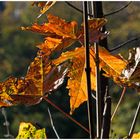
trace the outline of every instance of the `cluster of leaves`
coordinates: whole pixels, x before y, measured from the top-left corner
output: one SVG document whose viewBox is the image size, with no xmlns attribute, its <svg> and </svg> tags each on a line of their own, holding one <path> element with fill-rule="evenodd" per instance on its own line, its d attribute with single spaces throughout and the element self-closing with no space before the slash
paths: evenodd
<svg viewBox="0 0 140 140">
<path fill-rule="evenodd" d="M 63 82 L 65 77 L 68 76 L 69 78 L 67 85 L 67 87 L 69 90 L 71 114 L 77 108 L 85 101 L 87 101 L 86 76 L 85 69 L 84 71 L 85 64 L 84 41 L 84 25 L 82 24 L 79 30 L 76 21 L 68 22 L 58 17 L 48 14 L 47 16 L 48 22 L 40 25 L 38 23 L 34 23 L 31 27 L 22 27 L 23 30 L 28 30 L 39 33 L 44 36 L 44 42 L 36 46 L 39 48 L 37 55 L 34 60 L 30 65 L 27 72 L 26 76 L 18 78 L 13 77 L 9 77 L 6 81 L 0 83 L 0 106 L 10 106 L 18 104 L 32 105 L 37 104 L 44 98 L 47 98 L 48 94 L 52 91 L 56 90 Z M 117 84 L 125 86 L 137 86 L 138 80 L 134 77 L 137 75 L 137 71 L 139 62 L 139 50 L 135 48 L 135 53 L 130 53 L 132 57 L 127 61 L 122 58 L 118 55 L 113 55 L 108 52 L 105 48 L 99 47 L 100 69 L 104 70 L 106 76 L 112 78 Z M 103 18 L 97 19 L 89 19 L 89 31 L 90 39 L 89 37 L 90 47 L 90 57 L 92 90 L 96 90 L 96 83 L 95 62 L 95 58 L 94 43 L 104 38 L 108 35 L 108 32 L 102 33 L 100 29 L 105 25 L 107 21 Z M 63 52 L 68 48 L 76 41 L 79 41 L 82 45 L 77 47 L 76 46 L 74 50 Z M 53 58 L 54 55 L 59 52 L 58 58 Z M 43 7 L 46 6 L 43 2 Z M 44 12 L 41 11 L 43 15 Z"/>
</svg>

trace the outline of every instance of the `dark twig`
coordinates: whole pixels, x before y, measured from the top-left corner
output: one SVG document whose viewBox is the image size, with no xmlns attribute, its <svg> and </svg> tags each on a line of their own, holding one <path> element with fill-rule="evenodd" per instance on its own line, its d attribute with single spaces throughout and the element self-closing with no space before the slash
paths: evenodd
<svg viewBox="0 0 140 140">
<path fill-rule="evenodd" d="M 129 43 L 133 42 L 134 41 L 140 40 L 140 36 L 133 38 L 126 41 L 121 44 L 120 44 L 112 49 L 109 49 L 109 52 L 112 52 L 117 50 L 121 48 Z"/>
<path fill-rule="evenodd" d="M 108 138 L 109 138 L 110 129 L 111 121 L 111 97 L 109 95 L 108 86 L 106 86 L 106 89 L 104 97 L 104 104 L 103 119 L 102 124 L 101 135 L 101 139 Z"/>
<path fill-rule="evenodd" d="M 95 64 L 96 78 L 96 129 L 97 127 L 96 132 L 96 137 L 99 138 L 100 138 L 101 134 L 100 136 L 101 132 L 102 118 L 101 102 L 101 89 L 100 80 L 100 76 L 99 61 L 99 48 L 98 43 L 94 43 L 95 53 L 95 62 L 96 66 Z M 93 8 L 94 18 L 98 18 L 98 4 L 100 3 L 96 2 L 93 2 Z"/>
<path fill-rule="evenodd" d="M 131 125 L 131 127 L 129 133 L 128 138 L 131 138 L 133 134 L 133 133 L 136 123 L 140 110 L 140 100 L 136 111 L 135 114 L 133 121 Z"/>
<path fill-rule="evenodd" d="M 97 133 L 97 138 L 101 137 L 100 136 L 101 130 L 101 121 L 102 123 L 101 119 L 102 121 L 101 106 L 101 95 L 100 82 L 100 78 L 99 63 L 99 57 L 98 44 L 95 43 L 94 45 L 95 49 L 95 55 L 96 59 L 95 60 L 96 66 L 95 70 L 96 68 L 96 115 L 97 127 L 97 131 L 96 129 Z"/>
<path fill-rule="evenodd" d="M 90 53 L 89 49 L 90 51 L 89 44 L 89 37 L 88 22 L 88 12 L 87 14 L 88 10 L 87 8 L 88 4 L 87 6 L 87 1 L 84 1 L 83 4 L 83 12 L 84 28 L 84 32 L 85 36 L 84 40 L 85 48 L 85 57 L 86 55 L 85 60 L 86 66 L 85 70 L 86 74 L 86 80 L 88 100 L 87 100 L 88 116 L 89 127 L 90 137 L 92 140 L 94 137 L 94 132 L 93 125 L 94 127 L 93 120 L 93 106 L 92 102 L 91 87 L 91 83 L 90 74 L 91 70 L 90 65 Z M 97 96 L 96 97 L 97 99 Z"/>
<path fill-rule="evenodd" d="M 51 125 L 55 133 L 57 138 L 60 139 L 59 135 L 58 134 L 54 125 L 53 121 L 50 110 L 48 107 L 48 112 L 50 119 Z"/>
<path fill-rule="evenodd" d="M 115 109 L 112 115 L 111 120 L 112 121 L 117 111 L 122 100 L 126 91 L 126 87 L 124 87 L 122 92 L 121 95 L 121 96 Z"/>
<path fill-rule="evenodd" d="M 68 118 L 80 127 L 88 133 L 89 133 L 89 130 L 84 126 L 73 118 L 68 114 L 66 113 L 60 108 L 51 101 L 46 97 L 42 98 L 45 100 L 56 109 L 61 112 L 64 116 Z"/>
<path fill-rule="evenodd" d="M 13 135 L 11 135 L 9 129 L 9 125 L 10 125 L 7 119 L 7 117 L 6 112 L 4 108 L 1 108 L 1 112 L 5 120 L 6 121 L 2 124 L 6 127 L 7 132 L 8 133 L 4 135 L 4 137 L 9 138 L 13 138 Z"/>
<path fill-rule="evenodd" d="M 129 6 L 132 2 L 128 2 L 127 4 L 120 8 L 114 11 L 103 15 L 103 17 L 106 17 L 117 13 L 123 10 Z M 82 10 L 78 8 L 66 1 L 65 3 L 74 9 L 81 13 L 83 13 L 83 10 Z M 93 15 L 89 13 L 88 16 L 93 17 Z"/>
<path fill-rule="evenodd" d="M 101 139 L 104 139 L 107 138 L 105 139 L 109 138 L 110 126 L 111 122 L 110 124 L 111 120 L 111 98 L 112 97 L 108 96 L 106 97 L 105 98 L 105 103 L 103 115 L 103 120 L 101 134 Z"/>
<path fill-rule="evenodd" d="M 104 13 L 104 17 L 105 17 L 116 14 L 117 13 L 123 10 L 129 6 L 132 2 L 131 1 L 127 3 L 127 4 L 120 8 L 112 12 L 105 14 Z"/>
<path fill-rule="evenodd" d="M 79 12 L 83 14 L 83 10 L 80 9 L 76 7 L 67 1 L 65 1 L 66 4 L 74 9 Z M 93 16 L 91 15 L 89 14 L 89 16 Z"/>
</svg>

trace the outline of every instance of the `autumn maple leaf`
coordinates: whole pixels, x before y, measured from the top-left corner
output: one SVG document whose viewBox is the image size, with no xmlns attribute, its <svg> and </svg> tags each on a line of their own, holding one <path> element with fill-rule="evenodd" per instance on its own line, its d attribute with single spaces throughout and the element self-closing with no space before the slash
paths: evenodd
<svg viewBox="0 0 140 140">
<path fill-rule="evenodd" d="M 79 47 L 81 48 L 77 48 L 73 51 L 71 51 L 63 53 L 62 54 L 59 58 L 53 61 L 54 64 L 58 65 L 63 62 L 70 59 L 73 64 L 69 70 L 68 76 L 70 77 L 68 81 L 67 87 L 69 90 L 70 102 L 70 106 L 71 110 L 70 113 L 72 114 L 74 110 L 80 106 L 84 101 L 87 101 L 87 95 L 86 82 L 85 63 L 85 48 L 83 47 Z M 100 68 L 100 69 L 102 68 L 106 73 L 106 75 L 115 79 L 114 77 L 118 77 L 121 75 L 122 71 L 126 66 L 126 62 L 124 61 L 120 58 L 112 55 L 105 49 L 101 47 L 99 47 Z M 96 90 L 96 85 L 95 62 L 95 56 L 94 47 L 91 47 L 90 50 L 90 58 L 91 76 L 91 88 L 92 90 Z M 118 64 L 122 66 L 118 67 Z"/>
<path fill-rule="evenodd" d="M 44 42 L 36 46 L 46 53 L 54 51 L 61 51 L 66 48 L 70 46 L 76 41 L 80 41 L 82 44 L 83 46 L 84 42 L 84 28 L 83 23 L 78 31 L 77 23 L 76 21 L 68 22 L 58 17 L 49 14 L 47 15 L 48 21 L 48 23 L 45 23 L 41 25 L 35 23 L 30 27 L 22 27 L 23 30 L 28 30 L 39 33 L 45 36 Z M 97 42 L 102 39 L 108 36 L 108 32 L 103 33 L 102 34 L 101 29 L 106 23 L 108 21 L 104 18 L 93 18 L 88 21 L 89 31 L 89 40 L 90 44 L 94 44 L 92 43 Z"/>
<path fill-rule="evenodd" d="M 61 51 L 66 48 L 73 44 L 76 40 L 77 39 L 76 35 L 77 31 L 77 22 L 73 21 L 71 22 L 67 22 L 64 20 L 58 17 L 54 16 L 50 14 L 47 15 L 48 21 L 48 23 L 43 23 L 45 24 L 40 25 L 36 23 L 34 24 L 30 27 L 22 27 L 23 30 L 28 30 L 39 33 L 45 36 L 44 41 L 44 42 L 36 46 L 43 51 L 47 54 L 48 54 L 49 56 L 50 52 L 57 51 Z"/>
<path fill-rule="evenodd" d="M 67 38 L 76 39 L 77 27 L 77 22 L 75 21 L 70 22 L 66 22 L 66 21 L 58 17 L 54 16 L 50 14 L 47 15 L 48 23 L 43 23 L 45 24 L 40 25 L 36 23 L 35 23 L 30 27 L 22 27 L 23 30 L 29 30 L 34 32 L 41 33 L 43 35 L 51 37 L 58 36 L 59 36 L 63 38 Z"/>
<path fill-rule="evenodd" d="M 28 69 L 27 73 L 25 77 L 18 78 L 12 77 L 9 78 L 5 81 L 0 83 L 0 106 L 11 106 L 17 104 L 33 105 L 36 104 L 40 103 L 44 96 L 47 96 L 47 92 L 48 93 L 55 90 L 62 84 L 66 74 L 67 74 L 68 68 L 70 64 L 71 63 L 63 63 L 57 66 L 51 65 L 51 62 L 46 55 L 39 55 L 39 52 L 38 55 L 30 65 Z"/>
<path fill-rule="evenodd" d="M 54 64 L 58 65 L 59 64 L 65 61 L 70 59 L 71 60 L 73 64 L 69 70 L 68 76 L 70 77 L 68 81 L 67 88 L 69 89 L 70 103 L 71 113 L 77 108 L 78 108 L 80 104 L 87 100 L 86 80 L 85 67 L 85 62 L 84 47 L 79 47 L 81 48 L 77 48 L 73 51 L 70 51 L 62 54 L 58 59 L 54 60 Z M 95 72 L 94 67 L 95 69 L 95 64 L 92 56 L 90 55 L 91 62 L 91 66 L 93 69 L 91 70 L 92 88 L 93 89 L 95 90 L 96 85 L 95 84 Z"/>
</svg>

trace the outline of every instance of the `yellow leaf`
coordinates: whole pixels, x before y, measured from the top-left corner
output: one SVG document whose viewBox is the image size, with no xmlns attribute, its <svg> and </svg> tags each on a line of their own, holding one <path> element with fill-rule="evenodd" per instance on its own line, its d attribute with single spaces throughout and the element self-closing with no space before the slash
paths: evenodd
<svg viewBox="0 0 140 140">
<path fill-rule="evenodd" d="M 140 139 L 140 133 L 135 133 L 132 135 L 132 139 Z"/>
<path fill-rule="evenodd" d="M 41 129 L 37 129 L 35 126 L 30 123 L 21 122 L 20 125 L 18 135 L 16 138 L 17 139 L 46 139 L 47 137 L 46 138 L 45 128 Z"/>
</svg>

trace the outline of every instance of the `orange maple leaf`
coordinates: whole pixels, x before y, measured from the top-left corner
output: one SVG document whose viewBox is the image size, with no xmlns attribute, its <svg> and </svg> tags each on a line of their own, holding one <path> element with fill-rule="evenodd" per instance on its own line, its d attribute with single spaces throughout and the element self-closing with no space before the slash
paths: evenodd
<svg viewBox="0 0 140 140">
<path fill-rule="evenodd" d="M 127 66 L 127 62 L 118 55 L 113 55 L 108 52 L 105 48 L 101 47 L 99 47 L 99 52 L 100 64 L 101 68 L 105 71 L 105 76 L 112 78 L 114 81 L 115 82 L 120 85 L 121 85 L 123 80 L 122 77 L 122 73 L 126 66 Z"/>
<path fill-rule="evenodd" d="M 76 39 L 77 27 L 77 22 L 75 21 L 70 22 L 66 22 L 66 21 L 58 17 L 54 16 L 50 14 L 47 15 L 48 21 L 48 23 L 45 23 L 41 25 L 39 25 L 36 23 L 34 24 L 30 27 L 22 27 L 23 30 L 31 30 L 31 31 L 43 34 L 43 35 L 51 37 L 55 35 L 56 36 L 61 36 L 63 38 L 67 38 Z"/>
<path fill-rule="evenodd" d="M 11 77 L 5 81 L 0 83 L 0 100 L 1 106 L 9 106 L 13 105 L 18 104 L 32 105 L 40 103 L 44 96 L 47 96 L 47 93 L 57 89 L 63 82 L 64 78 L 67 73 L 69 64 L 71 63 L 63 63 L 58 66 L 53 66 L 46 55 L 38 55 L 30 65 L 27 73 L 25 77 L 19 78 Z"/>
<path fill-rule="evenodd" d="M 50 53 L 52 53 L 53 51 L 53 53 L 58 51 L 62 51 L 67 48 L 75 42 L 76 41 L 70 38 L 66 38 L 62 39 L 63 38 L 58 38 L 46 37 L 44 42 L 41 44 L 37 45 L 37 47 L 43 51 L 46 55 L 50 55 Z"/>
<path fill-rule="evenodd" d="M 84 101 L 87 101 L 87 96 L 86 81 L 85 64 L 85 52 L 84 47 L 79 47 L 81 48 L 77 48 L 73 51 L 71 51 L 63 53 L 62 54 L 59 58 L 53 61 L 53 63 L 57 65 L 65 61 L 70 59 L 71 60 L 73 64 L 70 69 L 68 75 L 70 77 L 68 81 L 67 87 L 69 88 L 70 102 L 70 106 L 71 110 L 70 113 L 72 114 L 74 110 L 80 106 Z M 121 76 L 122 71 L 126 66 L 126 62 L 120 58 L 117 57 L 112 55 L 105 49 L 101 47 L 99 47 L 100 68 L 100 69 L 102 68 L 110 78 L 111 76 L 112 78 Z M 95 54 L 94 49 L 95 48 L 91 47 L 90 52 L 90 57 L 91 75 L 91 88 L 92 90 L 96 90 L 96 86 L 95 65 Z M 119 68 L 118 66 L 118 62 L 121 66 Z"/>
<path fill-rule="evenodd" d="M 83 102 L 87 100 L 87 96 L 86 81 L 85 66 L 85 56 L 84 47 L 79 47 L 81 48 L 77 48 L 73 51 L 70 51 L 62 54 L 59 58 L 53 61 L 55 65 L 56 64 L 57 65 L 65 61 L 70 59 L 73 64 L 69 70 L 68 76 L 70 77 L 68 81 L 67 87 L 69 90 L 70 102 L 70 106 L 71 110 L 70 113 L 72 114 L 74 110 L 80 106 Z M 92 88 L 94 91 L 96 87 L 95 80 L 95 65 L 93 57 L 90 54 L 91 70 L 91 74 Z M 92 55 L 92 50 L 90 52 Z"/>
</svg>

